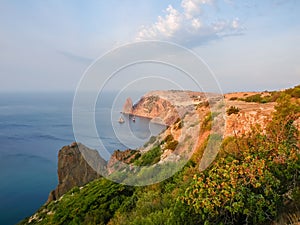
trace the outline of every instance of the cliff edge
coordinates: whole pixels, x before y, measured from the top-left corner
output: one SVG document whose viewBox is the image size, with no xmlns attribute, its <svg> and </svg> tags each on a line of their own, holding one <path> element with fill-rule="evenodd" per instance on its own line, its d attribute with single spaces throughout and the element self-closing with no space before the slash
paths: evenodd
<svg viewBox="0 0 300 225">
<path fill-rule="evenodd" d="M 58 176 L 58 184 L 55 190 L 51 191 L 48 198 L 47 203 L 51 201 L 59 199 L 61 196 L 76 186 L 82 186 L 88 183 L 93 180 L 101 177 L 101 175 L 91 167 L 84 156 L 84 155 L 88 155 L 93 158 L 98 163 L 99 167 L 103 167 L 106 165 L 106 161 L 100 157 L 99 153 L 95 150 L 90 149 L 79 143 L 74 142 L 70 145 L 62 147 L 59 151 L 58 156 L 58 166 L 57 170 Z"/>
</svg>

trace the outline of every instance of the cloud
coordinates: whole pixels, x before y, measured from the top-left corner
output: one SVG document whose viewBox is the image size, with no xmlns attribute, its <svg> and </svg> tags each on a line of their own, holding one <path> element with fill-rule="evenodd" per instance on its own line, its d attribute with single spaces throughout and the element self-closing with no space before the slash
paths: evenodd
<svg viewBox="0 0 300 225">
<path fill-rule="evenodd" d="M 213 1 L 211 0 L 183 0 L 181 3 L 181 7 L 182 7 L 184 11 L 184 15 L 185 15 L 187 19 L 189 19 L 193 18 L 193 17 L 198 15 L 201 11 L 201 5 L 208 4 L 212 4 Z"/>
<path fill-rule="evenodd" d="M 175 33 L 176 32 L 181 29 L 182 24 L 183 20 L 182 15 L 175 9 L 170 5 L 166 8 L 166 13 L 165 17 L 158 16 L 158 21 L 150 27 L 144 27 L 139 31 L 137 39 L 149 39 L 147 38 L 156 39 L 154 38 L 159 39 L 171 38 Z"/>
<path fill-rule="evenodd" d="M 203 18 L 203 7 L 214 7 L 215 2 L 212 0 L 182 0 L 180 7 L 180 9 L 175 9 L 171 4 L 164 11 L 164 15 L 158 17 L 156 22 L 151 25 L 141 27 L 136 37 L 136 40 L 161 40 L 170 41 L 185 45 L 189 47 L 194 47 L 205 43 L 211 40 L 218 39 L 227 36 L 237 35 L 241 34 L 243 29 L 239 22 L 239 18 L 230 19 L 221 19 L 213 21 L 205 21 Z"/>
</svg>

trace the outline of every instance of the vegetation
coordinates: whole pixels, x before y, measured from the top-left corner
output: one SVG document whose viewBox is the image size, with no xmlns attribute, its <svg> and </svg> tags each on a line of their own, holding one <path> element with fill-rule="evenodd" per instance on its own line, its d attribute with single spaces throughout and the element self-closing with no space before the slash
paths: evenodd
<svg viewBox="0 0 300 225">
<path fill-rule="evenodd" d="M 92 182 L 82 188 L 75 188 L 58 200 L 44 206 L 38 211 L 31 224 L 142 224 L 271 224 L 277 220 L 282 224 L 299 220 L 300 202 L 300 149 L 299 132 L 294 125 L 294 121 L 299 118 L 300 108 L 300 102 L 292 99 L 291 95 L 285 93 L 277 98 L 276 111 L 273 115 L 273 119 L 268 126 L 265 132 L 254 131 L 247 136 L 239 137 L 231 137 L 224 140 L 219 155 L 212 165 L 203 172 L 199 172 L 199 157 L 194 157 L 187 163 L 183 169 L 172 177 L 160 183 L 144 187 L 130 187 L 108 181 L 103 178 Z M 157 162 L 162 152 L 160 147 L 156 147 L 141 156 L 133 163 L 137 165 L 148 165 Z M 208 114 L 201 128 L 208 129 L 214 115 Z M 174 141 L 173 136 L 169 135 L 164 139 L 164 144 Z M 205 148 L 206 141 L 199 151 Z M 21 223 L 26 223 L 26 219 Z"/>
<path fill-rule="evenodd" d="M 176 140 L 174 140 L 174 138 L 172 134 L 167 135 L 166 138 L 160 143 L 162 144 L 164 149 L 166 149 L 175 150 L 178 144 L 178 141 Z"/>
<path fill-rule="evenodd" d="M 234 106 L 230 106 L 227 110 L 226 113 L 227 111 L 227 115 L 236 114 L 241 110 L 239 108 Z"/>
<path fill-rule="evenodd" d="M 139 157 L 134 163 L 135 165 L 140 166 L 146 166 L 154 164 L 158 162 L 159 162 L 161 154 L 162 154 L 161 148 L 158 146 L 157 146 L 153 148 Z"/>
<path fill-rule="evenodd" d="M 231 97 L 229 100 L 233 101 L 238 100 L 238 97 Z"/>
<path fill-rule="evenodd" d="M 151 136 L 149 140 L 149 141 L 144 144 L 144 147 L 148 147 L 149 145 L 154 143 L 156 141 L 156 137 L 155 136 Z"/>
<path fill-rule="evenodd" d="M 287 89 L 282 92 L 281 91 L 277 91 L 269 92 L 265 91 L 265 95 L 263 97 L 262 94 L 257 94 L 245 97 L 246 98 L 239 98 L 233 97 L 229 99 L 231 100 L 239 100 L 247 102 L 266 103 L 271 102 L 275 102 L 280 98 L 281 94 L 285 94 L 289 95 L 293 98 L 300 98 L 300 85 Z"/>
<path fill-rule="evenodd" d="M 203 121 L 201 125 L 201 131 L 210 131 L 212 126 L 212 121 L 215 120 L 213 119 L 219 115 L 219 113 L 217 112 L 210 112 L 206 114 Z"/>
</svg>

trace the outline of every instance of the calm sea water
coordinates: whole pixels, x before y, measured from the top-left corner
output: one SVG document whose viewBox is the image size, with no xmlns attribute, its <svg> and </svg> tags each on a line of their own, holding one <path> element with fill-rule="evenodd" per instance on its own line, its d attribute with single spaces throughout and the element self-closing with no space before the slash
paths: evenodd
<svg viewBox="0 0 300 225">
<path fill-rule="evenodd" d="M 22 219 L 33 214 L 47 199 L 49 192 L 57 186 L 57 155 L 58 151 L 62 146 L 67 145 L 74 141 L 72 125 L 72 108 L 73 94 L 69 93 L 0 93 L 0 178 L 1 182 L 0 189 L 0 224 L 4 224 L 8 225 L 16 223 Z M 117 101 L 115 106 L 112 110 L 112 103 L 115 96 L 110 93 L 104 93 L 96 108 L 96 119 L 98 134 L 109 153 L 116 149 L 122 149 L 138 147 L 148 140 L 151 135 L 159 133 L 163 128 L 163 126 L 149 124 L 149 120 L 140 118 L 136 118 L 136 123 L 129 118 L 123 116 L 126 122 L 119 125 L 118 120 L 120 116 L 121 105 L 125 100 L 125 96 Z M 101 151 L 96 145 L 93 146 L 92 141 L 86 144 Z M 92 140 L 98 137 L 88 137 Z M 140 93 L 136 93 L 135 96 L 140 96 Z"/>
</svg>

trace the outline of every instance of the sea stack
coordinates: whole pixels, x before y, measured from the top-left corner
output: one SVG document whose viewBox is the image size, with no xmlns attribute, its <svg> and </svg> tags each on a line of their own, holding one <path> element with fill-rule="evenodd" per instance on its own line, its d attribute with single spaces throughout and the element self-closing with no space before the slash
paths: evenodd
<svg viewBox="0 0 300 225">
<path fill-rule="evenodd" d="M 129 98 L 131 97 L 127 98 L 124 104 L 123 108 L 122 113 L 128 114 L 132 114 L 133 110 L 133 103 L 131 98 Z"/>
</svg>

